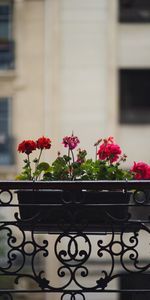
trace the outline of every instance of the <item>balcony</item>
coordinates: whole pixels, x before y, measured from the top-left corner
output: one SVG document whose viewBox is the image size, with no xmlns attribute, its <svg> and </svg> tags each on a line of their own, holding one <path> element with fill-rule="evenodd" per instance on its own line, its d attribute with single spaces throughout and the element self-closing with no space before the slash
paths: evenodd
<svg viewBox="0 0 150 300">
<path fill-rule="evenodd" d="M 14 45 L 14 41 L 9 41 L 5 40 L 7 41 L 0 40 L 0 70 L 9 70 L 14 69 L 15 63 L 15 56 Z"/>
<path fill-rule="evenodd" d="M 53 294 L 57 293 L 60 300 L 97 299 L 111 299 L 115 293 L 117 299 L 149 299 L 150 295 L 149 281 L 150 273 L 150 258 L 149 254 L 150 240 L 150 180 L 142 181 L 64 181 L 46 182 L 38 181 L 0 181 L 0 204 L 1 208 L 0 229 L 1 242 L 0 261 L 0 283 L 2 277 L 7 281 L 7 285 L 0 286 L 0 295 L 9 299 L 16 299 L 14 295 L 18 295 L 22 300 L 27 294 L 27 299 L 34 299 L 34 295 L 50 294 L 48 299 L 53 299 Z M 21 201 L 17 196 L 19 191 L 21 195 L 27 194 L 27 201 Z M 20 283 L 23 279 L 28 282 L 23 289 Z M 114 201 L 116 193 L 120 193 L 121 198 Z M 92 192 L 94 197 L 92 199 L 88 197 Z M 93 194 L 99 195 L 99 201 Z M 123 210 L 125 214 L 117 216 Z M 107 194 L 110 201 L 105 201 Z M 91 219 L 90 212 L 94 214 Z M 121 282 L 126 278 L 126 283 Z"/>
</svg>

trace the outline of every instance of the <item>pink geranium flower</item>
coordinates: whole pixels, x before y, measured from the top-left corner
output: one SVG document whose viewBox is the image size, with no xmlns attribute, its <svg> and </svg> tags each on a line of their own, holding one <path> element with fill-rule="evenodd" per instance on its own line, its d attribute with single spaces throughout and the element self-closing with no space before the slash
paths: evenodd
<svg viewBox="0 0 150 300">
<path fill-rule="evenodd" d="M 75 149 L 80 142 L 77 136 L 74 136 L 73 134 L 70 136 L 66 136 L 63 138 L 63 142 L 62 142 L 65 148 L 66 147 L 67 147 L 71 150 Z"/>
<path fill-rule="evenodd" d="M 143 162 L 137 162 L 139 163 L 134 162 L 134 164 L 132 168 L 129 170 L 134 173 L 134 178 L 139 180 L 142 179 L 150 179 L 150 166 L 147 164 Z"/>
<path fill-rule="evenodd" d="M 100 147 L 97 153 L 97 156 L 98 154 L 100 160 L 110 160 L 111 163 L 116 162 L 119 158 L 122 152 L 119 145 L 115 144 L 113 138 L 114 137 L 109 137 L 108 139 L 104 139 L 103 142 L 103 143 Z"/>
</svg>

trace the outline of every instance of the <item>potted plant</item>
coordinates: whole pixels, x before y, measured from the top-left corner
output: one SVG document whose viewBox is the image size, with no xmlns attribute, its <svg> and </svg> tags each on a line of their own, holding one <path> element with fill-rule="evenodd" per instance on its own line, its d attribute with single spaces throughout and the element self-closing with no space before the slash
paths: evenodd
<svg viewBox="0 0 150 300">
<path fill-rule="evenodd" d="M 115 232 L 120 231 L 125 222 L 128 220 L 128 209 L 127 205 L 130 199 L 131 193 L 125 190 L 104 190 L 100 188 L 100 183 L 95 190 L 85 188 L 88 181 L 100 182 L 112 180 L 119 181 L 117 180 L 145 179 L 150 178 L 150 166 L 144 163 L 135 163 L 131 170 L 124 170 L 120 165 L 126 161 L 126 155 L 122 153 L 120 146 L 114 142 L 114 138 L 110 137 L 106 139 L 100 139 L 94 144 L 96 151 L 96 156 L 95 160 L 87 158 L 87 151 L 78 148 L 79 142 L 78 137 L 73 135 L 64 137 L 62 143 L 67 150 L 67 154 L 62 155 L 58 151 L 57 158 L 50 164 L 46 162 L 41 162 L 42 152 L 46 149 L 51 149 L 51 140 L 45 136 L 41 137 L 36 141 L 30 140 L 26 140 L 20 143 L 18 147 L 18 151 L 26 155 L 24 163 L 23 171 L 17 176 L 17 180 L 29 180 L 36 181 L 40 180 L 50 182 L 62 182 L 62 188 L 43 190 L 35 188 L 32 190 L 21 190 L 17 191 L 18 199 L 20 206 L 20 210 L 21 224 L 25 230 L 32 230 L 54 232 L 68 231 L 73 232 L 79 231 L 94 232 L 108 232 L 114 230 Z M 70 182 L 75 182 L 75 189 L 70 189 L 68 184 L 67 189 L 64 185 Z M 32 155 L 35 150 L 39 151 L 38 157 L 31 160 Z M 81 188 L 80 182 L 83 183 Z"/>
</svg>

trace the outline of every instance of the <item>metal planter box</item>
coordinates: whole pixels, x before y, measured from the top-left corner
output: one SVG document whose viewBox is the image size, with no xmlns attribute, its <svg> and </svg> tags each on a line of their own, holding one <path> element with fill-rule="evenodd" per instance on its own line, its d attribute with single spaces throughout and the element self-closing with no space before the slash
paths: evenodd
<svg viewBox="0 0 150 300">
<path fill-rule="evenodd" d="M 88 233 L 97 232 L 97 233 L 120 232 L 124 226 L 128 218 L 128 205 L 130 200 L 131 192 L 125 192 L 122 190 L 113 191 L 103 190 L 104 191 L 96 190 L 83 190 L 79 189 L 71 190 L 62 190 L 55 189 L 51 190 L 21 190 L 17 191 L 20 213 L 21 225 L 24 230 L 33 230 L 39 232 L 61 233 L 65 231 L 70 232 L 78 232 L 80 231 Z"/>
</svg>

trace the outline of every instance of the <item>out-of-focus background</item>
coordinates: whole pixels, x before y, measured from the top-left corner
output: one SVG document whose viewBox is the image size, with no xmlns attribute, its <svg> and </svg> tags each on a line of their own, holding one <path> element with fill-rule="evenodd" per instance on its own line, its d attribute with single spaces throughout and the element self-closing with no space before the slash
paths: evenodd
<svg viewBox="0 0 150 300">
<path fill-rule="evenodd" d="M 52 160 L 61 148 L 62 137 L 73 133 L 78 136 L 81 142 L 81 147 L 87 149 L 90 156 L 95 157 L 93 144 L 101 137 L 114 136 L 116 141 L 128 156 L 127 168 L 131 166 L 134 161 L 144 161 L 150 164 L 150 0 L 0 0 L 0 179 L 14 179 L 22 166 L 23 155 L 17 153 L 17 144 L 25 139 L 36 139 L 44 134 L 52 139 L 52 148 L 44 154 L 46 160 Z M 59 283 L 58 275 L 56 273 L 58 261 L 50 254 L 50 262 L 46 266 L 48 277 Z M 124 300 L 127 295 L 88 294 L 86 299 L 91 300 L 101 299 Z M 44 295 L 38 294 L 35 298 L 31 295 L 22 296 L 14 299 L 29 299 L 51 300 L 61 299 L 56 295 Z M 97 261 L 94 255 L 91 262 L 92 272 L 89 283 L 97 277 Z M 122 277 L 121 281 L 114 286 L 122 286 L 128 281 Z M 23 289 L 30 284 L 26 281 L 22 281 Z M 135 277 L 134 285 L 138 288 L 138 282 Z M 55 242 L 49 237 L 51 246 Z M 135 299 L 143 299 L 142 295 Z M 143 242 L 140 246 L 143 252 Z M 38 261 L 39 268 L 42 261 Z M 145 260 L 146 254 L 142 252 Z M 109 264 L 106 259 L 105 265 Z M 150 296 L 146 294 L 145 299 Z M 93 240 L 93 245 L 97 243 Z M 145 280 L 142 276 L 140 280 Z M 3 282 L 0 283 L 4 287 Z"/>
<path fill-rule="evenodd" d="M 123 150 L 128 156 L 128 167 L 135 161 L 141 160 L 150 163 L 150 0 L 144 0 L 0 0 L 0 178 L 14 178 L 22 165 L 23 156 L 16 153 L 17 144 L 24 139 L 36 139 L 44 134 L 52 139 L 53 146 L 50 152 L 45 154 L 47 160 L 53 159 L 60 147 L 63 136 L 71 134 L 72 130 L 80 138 L 81 146 L 87 149 L 90 157 L 94 155 L 93 143 L 99 138 L 113 135 Z"/>
</svg>

